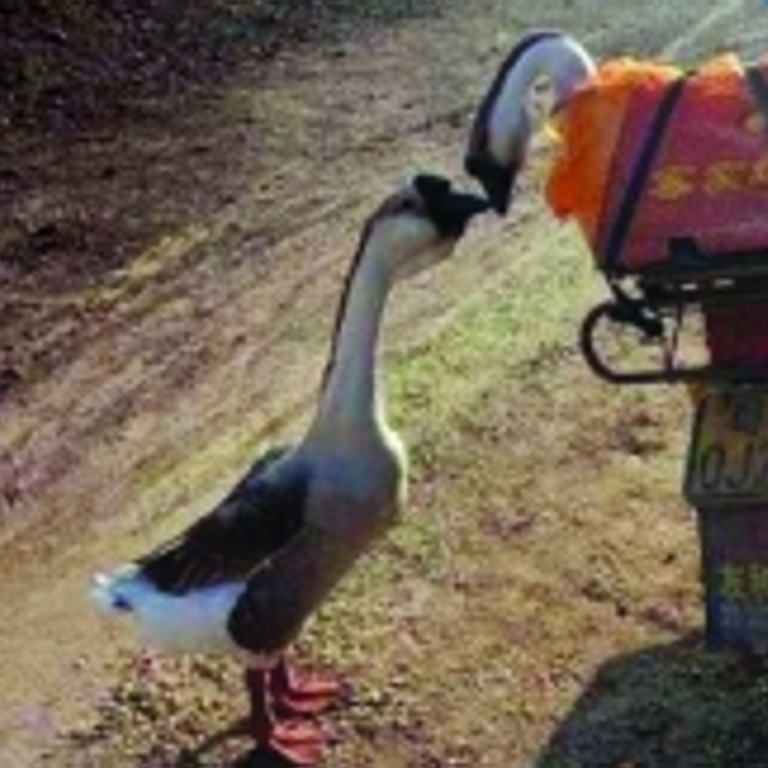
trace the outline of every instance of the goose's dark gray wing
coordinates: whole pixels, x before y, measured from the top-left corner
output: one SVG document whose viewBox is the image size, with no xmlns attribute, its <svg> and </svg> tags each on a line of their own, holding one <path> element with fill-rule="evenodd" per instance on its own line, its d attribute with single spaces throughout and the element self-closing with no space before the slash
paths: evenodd
<svg viewBox="0 0 768 768">
<path fill-rule="evenodd" d="M 136 561 L 143 576 L 162 592 L 179 595 L 197 589 L 246 578 L 296 536 L 304 524 L 304 509 L 309 479 L 308 470 L 301 465 L 289 464 L 284 471 L 266 472 L 288 452 L 287 448 L 272 449 L 255 462 L 246 475 L 213 511 L 199 520 L 178 537 Z"/>
<path fill-rule="evenodd" d="M 344 573 L 348 570 L 362 550 L 336 534 L 307 523 L 296 537 L 272 560 L 249 578 L 229 617 L 227 629 L 234 642 L 254 653 L 272 653 L 282 650 L 295 639 L 305 621 L 324 600 Z"/>
</svg>

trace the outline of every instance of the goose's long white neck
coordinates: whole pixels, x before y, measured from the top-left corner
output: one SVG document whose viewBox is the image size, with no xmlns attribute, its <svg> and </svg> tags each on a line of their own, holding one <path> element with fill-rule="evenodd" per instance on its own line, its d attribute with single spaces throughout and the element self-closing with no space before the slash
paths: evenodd
<svg viewBox="0 0 768 768">
<path fill-rule="evenodd" d="M 530 88 L 538 77 L 547 77 L 551 83 L 556 104 L 562 103 L 575 88 L 595 71 L 594 61 L 584 48 L 575 40 L 563 35 L 557 34 L 540 40 L 525 50 L 507 69 L 501 87 L 490 114 L 490 137 L 502 137 L 515 130 L 522 120 L 526 119 Z"/>
<path fill-rule="evenodd" d="M 383 420 L 384 416 L 377 375 L 377 345 L 387 296 L 391 286 L 391 279 L 374 243 L 365 244 L 351 275 L 340 313 L 330 359 L 315 421 L 313 432 L 325 433 L 328 429 L 349 434 L 348 430 L 372 428 Z"/>
</svg>

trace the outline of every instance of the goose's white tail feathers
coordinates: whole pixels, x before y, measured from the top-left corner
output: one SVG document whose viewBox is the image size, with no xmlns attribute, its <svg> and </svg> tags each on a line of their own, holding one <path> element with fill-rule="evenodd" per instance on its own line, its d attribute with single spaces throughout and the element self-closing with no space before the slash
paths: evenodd
<svg viewBox="0 0 768 768">
<path fill-rule="evenodd" d="M 136 566 L 132 564 L 123 567 L 110 574 L 99 574 L 94 577 L 91 597 L 98 607 L 109 613 L 130 613 L 138 621 L 143 641 L 157 650 L 187 652 L 233 652 L 237 650 L 227 631 L 228 617 L 244 587 L 244 583 L 234 583 L 199 589 L 184 595 L 175 595 L 161 592 L 144 577 Z"/>
<path fill-rule="evenodd" d="M 107 613 L 130 612 L 134 611 L 134 606 L 129 597 L 130 593 L 134 592 L 138 570 L 136 566 L 131 564 L 123 567 L 110 574 L 99 573 L 94 576 L 93 583 L 90 593 L 90 597 L 99 608 Z"/>
</svg>

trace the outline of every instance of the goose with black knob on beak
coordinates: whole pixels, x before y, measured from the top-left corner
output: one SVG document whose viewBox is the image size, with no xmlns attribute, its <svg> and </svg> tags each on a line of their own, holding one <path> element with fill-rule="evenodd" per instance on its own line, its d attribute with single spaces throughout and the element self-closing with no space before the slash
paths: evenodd
<svg viewBox="0 0 768 768">
<path fill-rule="evenodd" d="M 328 706 L 340 692 L 336 679 L 298 674 L 285 660 L 285 651 L 304 623 L 363 552 L 393 524 L 404 499 L 407 457 L 399 439 L 387 423 L 376 371 L 376 347 L 386 296 L 394 283 L 448 258 L 472 216 L 489 208 L 483 199 L 454 191 L 447 180 L 423 174 L 385 201 L 366 224 L 342 295 L 332 346 L 316 412 L 303 439 L 294 447 L 268 451 L 216 507 L 172 541 L 112 573 L 97 576 L 92 595 L 107 611 L 129 613 L 138 621 L 145 642 L 161 650 L 232 653 L 244 661 L 251 708 L 246 724 L 261 749 L 277 754 L 293 765 L 309 765 L 319 760 L 324 738 L 311 716 Z"/>
<path fill-rule="evenodd" d="M 576 87 L 594 73 L 595 65 L 589 54 L 575 39 L 556 31 L 536 31 L 527 34 L 515 45 L 499 69 L 476 114 L 465 158 L 466 171 L 482 184 L 493 208 L 500 214 L 506 213 L 510 204 L 514 182 L 524 162 L 533 130 L 530 100 L 531 91 L 536 80 L 542 77 L 549 78 L 553 93 L 555 110 L 562 105 Z"/>
</svg>

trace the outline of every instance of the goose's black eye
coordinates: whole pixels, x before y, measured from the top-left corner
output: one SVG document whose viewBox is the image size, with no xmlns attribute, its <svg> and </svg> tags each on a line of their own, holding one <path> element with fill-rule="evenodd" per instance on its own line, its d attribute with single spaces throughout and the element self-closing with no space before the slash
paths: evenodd
<svg viewBox="0 0 768 768">
<path fill-rule="evenodd" d="M 421 207 L 418 201 L 412 198 L 406 198 L 400 203 L 399 208 L 399 212 L 411 212 L 416 213 L 421 211 Z"/>
</svg>

